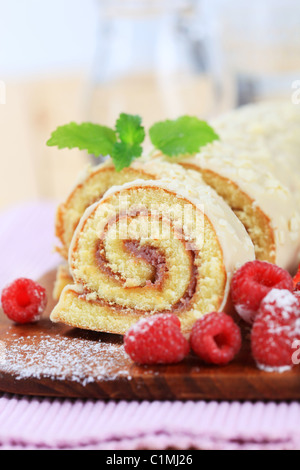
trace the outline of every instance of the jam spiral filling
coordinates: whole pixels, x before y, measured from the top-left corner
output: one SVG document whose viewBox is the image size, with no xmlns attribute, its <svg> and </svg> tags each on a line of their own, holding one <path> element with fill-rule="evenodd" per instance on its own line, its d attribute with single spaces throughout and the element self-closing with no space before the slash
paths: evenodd
<svg viewBox="0 0 300 470">
<path fill-rule="evenodd" d="M 154 295 L 156 291 L 163 292 L 169 273 L 168 261 L 166 255 L 161 249 L 146 243 L 141 245 L 138 239 L 126 239 L 121 241 L 121 247 L 124 253 L 128 253 L 130 257 L 134 257 L 137 262 L 140 260 L 148 265 L 151 275 L 143 283 L 141 287 L 148 290 L 152 288 Z M 105 244 L 105 240 L 111 227 L 122 219 L 130 218 L 131 220 L 137 217 L 149 217 L 149 214 L 142 211 L 135 211 L 127 213 L 121 213 L 108 222 L 101 237 L 95 242 L 95 262 L 99 270 L 114 282 L 118 283 L 121 287 L 128 290 L 130 295 L 130 289 L 136 289 L 137 286 L 126 285 L 127 281 L 121 273 L 113 270 L 107 257 Z M 197 287 L 197 280 L 198 268 L 195 263 L 196 254 L 196 250 L 192 250 L 190 246 L 185 240 L 186 238 L 180 230 L 174 228 L 170 220 L 168 220 L 172 231 L 182 243 L 184 249 L 189 260 L 190 275 L 190 279 L 186 289 L 181 298 L 170 308 L 162 310 L 162 313 L 174 313 L 183 311 L 190 306 Z M 125 308 L 115 303 L 109 301 L 109 305 L 119 311 Z M 87 296 L 92 292 L 86 287 L 85 292 L 80 296 Z M 146 310 L 135 308 L 135 313 L 146 313 Z M 105 303 L 104 299 L 90 300 L 99 303 L 102 305 Z M 162 221 L 162 215 L 156 219 Z"/>
</svg>

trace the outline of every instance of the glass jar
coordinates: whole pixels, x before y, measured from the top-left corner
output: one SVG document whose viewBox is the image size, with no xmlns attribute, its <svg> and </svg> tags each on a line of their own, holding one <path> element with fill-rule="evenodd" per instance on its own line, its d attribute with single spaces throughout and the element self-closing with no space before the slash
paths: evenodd
<svg viewBox="0 0 300 470">
<path fill-rule="evenodd" d="M 214 107 L 214 91 L 211 83 L 207 76 L 206 58 L 201 47 L 201 32 L 197 22 L 197 10 L 200 0 L 99 0 L 100 11 L 99 30 L 96 58 L 89 88 L 87 118 L 94 122 L 112 126 L 121 112 L 141 115 L 146 128 L 156 121 L 175 118 L 185 114 L 196 115 L 205 118 L 212 114 Z"/>
<path fill-rule="evenodd" d="M 206 26 L 206 39 L 210 53 L 211 70 L 223 91 L 222 96 L 231 96 L 231 100 L 234 106 L 270 99 L 291 99 L 293 83 L 300 77 L 300 0 L 253 0 L 249 2 L 238 0 L 203 0 L 203 20 Z"/>
</svg>

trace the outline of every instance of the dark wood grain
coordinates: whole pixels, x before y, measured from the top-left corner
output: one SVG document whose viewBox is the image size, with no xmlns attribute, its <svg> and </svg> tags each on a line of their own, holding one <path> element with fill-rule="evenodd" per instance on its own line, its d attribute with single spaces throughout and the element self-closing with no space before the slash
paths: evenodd
<svg viewBox="0 0 300 470">
<path fill-rule="evenodd" d="M 49 299 L 48 308 L 40 322 L 30 325 L 16 325 L 6 319 L 1 311 L 0 320 L 1 359 L 0 364 L 0 391 L 25 395 L 80 398 L 139 400 L 275 400 L 300 400 L 300 371 L 298 366 L 291 371 L 283 374 L 262 372 L 256 368 L 249 352 L 249 342 L 247 338 L 247 331 L 244 331 L 244 348 L 233 363 L 225 367 L 214 367 L 205 365 L 192 354 L 180 364 L 168 366 L 139 366 L 133 363 L 124 352 L 121 336 L 86 331 L 52 323 L 48 318 L 53 305 L 51 297 L 55 273 L 51 272 L 44 276 L 39 282 L 48 289 Z M 51 369 L 49 371 L 48 356 Z"/>
</svg>

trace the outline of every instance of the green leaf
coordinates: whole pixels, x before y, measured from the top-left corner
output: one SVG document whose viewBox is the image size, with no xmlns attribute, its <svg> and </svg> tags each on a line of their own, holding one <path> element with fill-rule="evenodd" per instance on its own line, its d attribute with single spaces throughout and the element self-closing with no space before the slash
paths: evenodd
<svg viewBox="0 0 300 470">
<path fill-rule="evenodd" d="M 177 156 L 197 153 L 201 147 L 219 139 L 219 137 L 208 123 L 200 120 L 196 117 L 184 116 L 176 120 L 169 120 L 155 124 L 151 127 L 149 132 L 151 141 L 155 148 L 162 151 L 165 155 L 173 157 Z"/>
<path fill-rule="evenodd" d="M 117 140 L 116 133 L 114 130 L 107 127 L 91 123 L 86 123 L 78 124 L 72 121 L 71 123 L 57 128 L 52 134 L 47 143 L 48 146 L 56 146 L 60 149 L 67 148 L 71 149 L 76 148 L 82 150 L 86 150 L 91 154 L 98 156 L 102 155 L 103 156 L 110 155 L 112 151 L 113 147 Z"/>
<path fill-rule="evenodd" d="M 145 128 L 141 125 L 142 121 L 141 117 L 137 115 L 131 115 L 122 113 L 119 118 L 116 124 L 116 130 L 119 136 L 119 138 L 123 143 L 133 145 L 138 144 L 142 144 L 145 138 Z"/>
<path fill-rule="evenodd" d="M 143 147 L 138 144 L 133 145 L 123 142 L 117 142 L 114 146 L 111 156 L 115 167 L 118 172 L 124 168 L 130 166 L 133 160 L 141 156 L 143 151 Z"/>
</svg>

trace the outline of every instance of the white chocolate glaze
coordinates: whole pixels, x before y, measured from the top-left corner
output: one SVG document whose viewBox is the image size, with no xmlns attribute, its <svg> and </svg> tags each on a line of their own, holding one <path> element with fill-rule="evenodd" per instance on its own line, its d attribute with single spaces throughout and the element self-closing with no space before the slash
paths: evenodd
<svg viewBox="0 0 300 470">
<path fill-rule="evenodd" d="M 292 272 L 297 268 L 299 262 L 300 242 L 300 217 L 297 206 L 296 200 L 290 190 L 264 168 L 258 167 L 251 157 L 251 151 L 249 152 L 245 149 L 242 155 L 237 147 L 226 142 L 218 141 L 206 146 L 198 155 L 191 157 L 184 157 L 180 160 L 198 167 L 201 169 L 206 169 L 214 172 L 228 179 L 233 182 L 245 193 L 253 200 L 253 204 L 258 206 L 269 219 L 275 236 L 276 254 L 276 264 Z"/>
<path fill-rule="evenodd" d="M 288 101 L 273 101 L 244 106 L 221 116 L 211 122 L 212 125 L 223 141 L 227 142 L 240 150 L 242 155 L 246 148 L 250 157 L 262 168 L 264 167 L 274 175 L 281 183 L 289 188 L 299 204 L 300 201 L 300 106 L 294 105 Z"/>
</svg>

